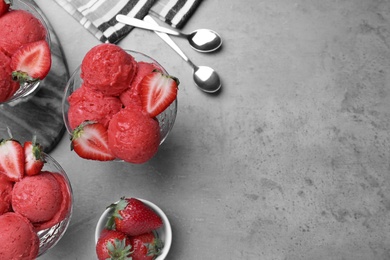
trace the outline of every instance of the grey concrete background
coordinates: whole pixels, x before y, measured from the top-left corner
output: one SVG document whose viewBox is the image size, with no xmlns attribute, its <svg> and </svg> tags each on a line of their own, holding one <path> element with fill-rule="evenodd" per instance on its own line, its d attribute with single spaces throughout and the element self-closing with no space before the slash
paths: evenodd
<svg viewBox="0 0 390 260">
<path fill-rule="evenodd" d="M 68 173 L 73 186 L 75 201 L 73 218 L 67 232 L 57 246 L 40 259 L 95 259 L 94 231 L 98 218 L 108 204 L 123 196 L 134 196 L 153 201 L 167 213 L 173 228 L 173 244 L 168 258 L 173 260 L 224 259 L 309 260 L 390 260 L 390 151 L 390 1 L 368 0 L 293 1 L 287 0 L 262 1 L 205 0 L 183 30 L 188 32 L 198 28 L 210 28 L 220 33 L 224 40 L 223 50 L 212 54 L 195 53 L 183 39 L 175 39 L 195 64 L 211 66 L 220 73 L 223 83 L 223 91 L 217 96 L 208 95 L 199 91 L 192 82 L 191 68 L 153 33 L 136 29 L 118 45 L 142 52 L 155 58 L 171 73 L 181 80 L 177 121 L 173 130 L 155 158 L 142 166 L 115 162 L 101 163 L 82 160 L 71 151 L 67 134 L 50 154 L 62 164 Z M 36 0 L 57 32 L 71 72 L 77 67 L 88 50 L 99 42 L 53 1 Z"/>
</svg>

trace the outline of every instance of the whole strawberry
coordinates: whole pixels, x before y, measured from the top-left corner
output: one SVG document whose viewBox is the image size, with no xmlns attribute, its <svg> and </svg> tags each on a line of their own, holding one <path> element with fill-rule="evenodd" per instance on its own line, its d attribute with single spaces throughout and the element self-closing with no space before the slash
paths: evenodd
<svg viewBox="0 0 390 260">
<path fill-rule="evenodd" d="M 159 228 L 163 225 L 162 220 L 158 214 L 141 201 L 135 198 L 121 198 L 117 204 L 113 204 L 112 207 L 115 207 L 115 211 L 108 223 L 112 230 L 115 223 L 115 229 L 124 233 L 130 236 L 134 236 L 150 232 Z"/>
<path fill-rule="evenodd" d="M 123 233 L 118 231 L 105 229 L 102 233 L 97 242 L 96 247 L 96 253 L 99 260 L 105 260 L 109 259 L 116 260 L 133 260 L 130 256 L 131 252 L 131 247 L 129 238 Z"/>
<path fill-rule="evenodd" d="M 26 141 L 23 146 L 25 155 L 25 174 L 31 176 L 40 173 L 44 165 L 45 161 L 43 157 L 43 153 L 42 148 L 39 143 L 36 142 L 36 137 L 34 136 L 32 141 Z"/>
<path fill-rule="evenodd" d="M 163 244 L 161 240 L 158 238 L 156 238 L 153 232 L 150 232 L 136 236 L 130 237 L 130 241 L 132 248 L 132 260 L 151 260 L 155 258 L 155 256 L 157 256 L 161 254 L 161 249 L 163 248 Z"/>
<path fill-rule="evenodd" d="M 0 174 L 4 174 L 10 181 L 18 181 L 23 178 L 24 174 L 24 170 L 25 158 L 24 151 L 22 145 L 17 141 L 11 138 L 9 139 L 4 139 L 0 140 Z"/>
</svg>

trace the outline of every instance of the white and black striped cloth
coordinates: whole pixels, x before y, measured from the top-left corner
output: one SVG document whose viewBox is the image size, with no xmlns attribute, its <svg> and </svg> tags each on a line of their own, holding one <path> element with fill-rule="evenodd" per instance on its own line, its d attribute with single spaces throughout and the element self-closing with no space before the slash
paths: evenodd
<svg viewBox="0 0 390 260">
<path fill-rule="evenodd" d="M 117 43 L 131 31 L 133 27 L 117 22 L 115 18 L 116 14 L 122 14 L 141 19 L 149 13 L 159 18 L 171 26 L 178 29 L 182 28 L 191 16 L 198 6 L 201 0 L 54 0 L 61 6 L 91 33 L 102 42 L 111 43 Z"/>
</svg>

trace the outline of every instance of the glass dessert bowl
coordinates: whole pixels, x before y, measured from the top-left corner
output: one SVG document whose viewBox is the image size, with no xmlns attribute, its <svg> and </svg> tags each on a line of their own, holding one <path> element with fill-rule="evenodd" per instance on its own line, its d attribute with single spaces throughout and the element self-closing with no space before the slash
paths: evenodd
<svg viewBox="0 0 390 260">
<path fill-rule="evenodd" d="M 38 256 L 42 255 L 55 246 L 64 234 L 69 224 L 72 213 L 73 201 L 72 188 L 65 172 L 58 163 L 51 157 L 45 153 L 41 152 L 32 142 L 29 147 L 27 143 L 25 147 L 19 146 L 27 151 L 27 158 L 23 164 L 16 167 L 2 167 L 3 171 L 0 175 L 0 191 L 1 195 L 0 202 L 0 259 L 34 259 Z M 16 153 L 18 141 L 9 139 L 1 142 L 7 145 L 11 144 L 15 149 L 10 156 L 15 158 L 19 152 Z M 34 157 L 34 154 L 38 154 L 38 160 L 32 161 L 29 159 Z M 7 160 L 4 154 L 3 152 L 1 160 Z"/>
<path fill-rule="evenodd" d="M 63 119 L 68 133 L 72 136 L 77 124 L 71 124 L 69 114 L 70 116 L 70 106 L 69 97 L 85 83 L 81 77 L 82 71 L 82 65 L 80 65 L 74 72 L 71 76 L 65 88 L 65 91 L 62 102 Z M 175 99 L 163 112 L 157 115 L 155 119 L 158 121 L 159 133 L 160 136 L 159 145 L 161 145 L 167 137 L 171 130 L 174 124 L 176 118 L 177 112 L 177 99 Z M 134 51 L 126 50 L 125 51 L 132 56 L 137 63 L 145 63 L 152 64 L 164 73 L 168 75 L 167 71 L 156 61 L 150 57 L 142 53 Z M 123 104 L 122 94 L 119 99 L 121 100 L 121 104 L 122 108 L 128 106 Z M 83 104 L 83 106 L 90 106 L 89 110 L 93 107 L 88 100 L 89 104 Z M 100 113 L 101 110 L 97 109 Z M 119 160 L 123 160 L 120 157 Z M 94 110 L 95 108 L 91 109 Z"/>
<path fill-rule="evenodd" d="M 138 200 L 142 202 L 153 211 L 160 217 L 163 223 L 161 227 L 153 231 L 155 237 L 160 239 L 162 243 L 162 248 L 159 255 L 157 255 L 153 260 L 162 260 L 166 259 L 170 249 L 172 242 L 172 229 L 168 218 L 164 212 L 158 206 L 151 202 L 147 200 L 136 198 Z M 108 207 L 101 215 L 96 226 L 95 233 L 95 244 L 97 243 L 102 233 L 105 228 L 107 223 L 114 212 L 114 208 Z M 119 203 L 117 201 L 115 204 Z"/>
<path fill-rule="evenodd" d="M 23 10 L 34 16 L 40 23 L 43 27 L 46 32 L 46 35 L 44 39 L 48 44 L 50 49 L 51 44 L 50 33 L 47 20 L 41 12 L 32 4 L 26 0 L 13 0 L 11 5 L 9 9 L 10 11 L 15 10 Z M 0 100 L 0 105 L 3 104 L 14 103 L 23 98 L 26 98 L 37 91 L 41 80 L 35 80 L 32 82 L 28 82 L 20 83 L 20 87 L 16 91 L 12 93 L 4 100 L 1 102 Z M 39 34 L 37 27 L 31 23 L 29 29 L 27 25 L 29 32 L 30 36 L 19 36 L 22 37 L 28 37 L 32 38 L 28 41 L 34 42 L 35 41 L 33 34 Z M 13 54 L 7 53 L 8 56 L 12 56 Z M 13 31 L 12 35 L 17 35 Z M 19 41 L 15 39 L 15 43 Z M 3 35 L 2 37 L 7 37 Z"/>
</svg>

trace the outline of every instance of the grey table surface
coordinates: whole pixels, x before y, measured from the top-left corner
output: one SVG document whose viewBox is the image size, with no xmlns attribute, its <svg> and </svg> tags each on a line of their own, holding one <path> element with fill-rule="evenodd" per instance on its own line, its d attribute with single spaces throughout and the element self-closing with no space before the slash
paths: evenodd
<svg viewBox="0 0 390 260">
<path fill-rule="evenodd" d="M 222 77 L 223 89 L 219 95 L 210 95 L 200 92 L 192 83 L 191 68 L 153 33 L 136 29 L 118 44 L 122 47 L 146 53 L 156 59 L 181 81 L 177 119 L 173 130 L 154 158 L 146 164 L 138 165 L 115 162 L 102 163 L 82 160 L 71 151 L 67 133 L 51 153 L 61 164 L 68 174 L 73 186 L 74 198 L 74 211 L 70 226 L 60 242 L 41 259 L 95 259 L 94 232 L 99 216 L 108 204 L 123 196 L 134 196 L 152 201 L 164 210 L 171 222 L 173 230 L 173 243 L 167 259 L 264 259 L 268 260 L 329 259 L 359 260 L 374 259 L 390 259 L 390 16 L 389 1 L 356 0 L 334 1 L 279 0 L 263 1 L 204 0 L 183 31 L 191 31 L 198 28 L 210 28 L 220 33 L 224 40 L 221 51 L 211 54 L 195 53 L 184 39 L 174 39 L 195 64 L 212 66 Z M 59 36 L 70 72 L 78 66 L 86 52 L 99 42 L 53 1 L 36 0 Z"/>
</svg>

